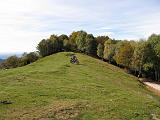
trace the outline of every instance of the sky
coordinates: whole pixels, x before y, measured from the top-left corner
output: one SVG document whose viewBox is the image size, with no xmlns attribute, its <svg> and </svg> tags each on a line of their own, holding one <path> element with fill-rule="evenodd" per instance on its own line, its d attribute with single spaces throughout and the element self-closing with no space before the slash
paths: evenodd
<svg viewBox="0 0 160 120">
<path fill-rule="evenodd" d="M 36 47 L 39 42 L 43 39 L 48 38 L 51 34 L 55 34 L 59 35 L 61 34 L 65 34 L 69 35 L 72 31 L 84 30 L 91 33 L 95 36 L 102 35 L 106 35 L 112 38 L 119 39 L 130 39 L 137 40 L 141 38 L 146 38 L 153 33 L 160 33 L 160 0 L 0 0 L 0 53 L 4 53 L 27 52 L 36 51 Z"/>
</svg>

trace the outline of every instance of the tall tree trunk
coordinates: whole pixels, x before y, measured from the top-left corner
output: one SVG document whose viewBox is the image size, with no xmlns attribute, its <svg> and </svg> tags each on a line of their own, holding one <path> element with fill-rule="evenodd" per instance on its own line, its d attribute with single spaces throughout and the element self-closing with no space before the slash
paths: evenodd
<svg viewBox="0 0 160 120">
<path fill-rule="evenodd" d="M 159 71 L 157 76 L 158 78 L 158 83 L 160 80 L 159 75 Z"/>
<path fill-rule="evenodd" d="M 160 70 L 158 68 L 157 77 L 159 83 L 160 80 Z"/>
<path fill-rule="evenodd" d="M 155 79 L 157 82 L 157 71 L 155 69 Z"/>
<path fill-rule="evenodd" d="M 138 78 L 139 78 L 142 72 L 142 67 L 141 64 L 138 72 Z"/>
<path fill-rule="evenodd" d="M 137 72 L 135 68 L 134 72 L 135 76 L 137 76 Z"/>
</svg>

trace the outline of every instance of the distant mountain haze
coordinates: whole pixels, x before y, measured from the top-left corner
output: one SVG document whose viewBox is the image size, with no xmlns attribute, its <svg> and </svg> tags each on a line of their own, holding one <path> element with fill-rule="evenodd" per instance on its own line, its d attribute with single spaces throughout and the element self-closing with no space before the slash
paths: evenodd
<svg viewBox="0 0 160 120">
<path fill-rule="evenodd" d="M 18 57 L 19 57 L 24 53 L 0 53 L 0 61 L 4 60 L 11 56 L 16 55 Z"/>
</svg>

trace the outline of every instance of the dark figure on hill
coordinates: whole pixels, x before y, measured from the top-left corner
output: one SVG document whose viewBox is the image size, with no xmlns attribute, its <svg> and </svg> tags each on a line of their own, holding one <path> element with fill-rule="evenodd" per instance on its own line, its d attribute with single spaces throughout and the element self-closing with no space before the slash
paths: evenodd
<svg viewBox="0 0 160 120">
<path fill-rule="evenodd" d="M 70 63 L 75 64 L 79 64 L 79 61 L 75 55 L 72 55 L 70 61 Z"/>
</svg>

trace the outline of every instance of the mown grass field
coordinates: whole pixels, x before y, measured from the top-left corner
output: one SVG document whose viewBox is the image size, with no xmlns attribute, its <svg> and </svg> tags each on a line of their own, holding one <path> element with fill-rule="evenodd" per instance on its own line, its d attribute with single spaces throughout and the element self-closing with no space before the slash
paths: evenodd
<svg viewBox="0 0 160 120">
<path fill-rule="evenodd" d="M 135 77 L 124 72 L 120 69 L 114 66 L 108 64 L 101 61 L 85 55 L 80 54 L 76 54 L 80 62 L 80 65 L 76 65 L 70 64 L 70 58 L 67 53 L 63 52 L 64 53 L 58 53 L 41 59 L 34 63 L 24 67 L 13 69 L 0 71 L 0 101 L 9 101 L 13 104 L 4 104 L 0 103 L 0 120 L 58 120 L 66 120 L 70 119 L 77 120 L 141 120 L 150 120 L 156 118 L 160 118 L 160 98 L 149 91 L 145 87 L 139 83 Z"/>
</svg>

